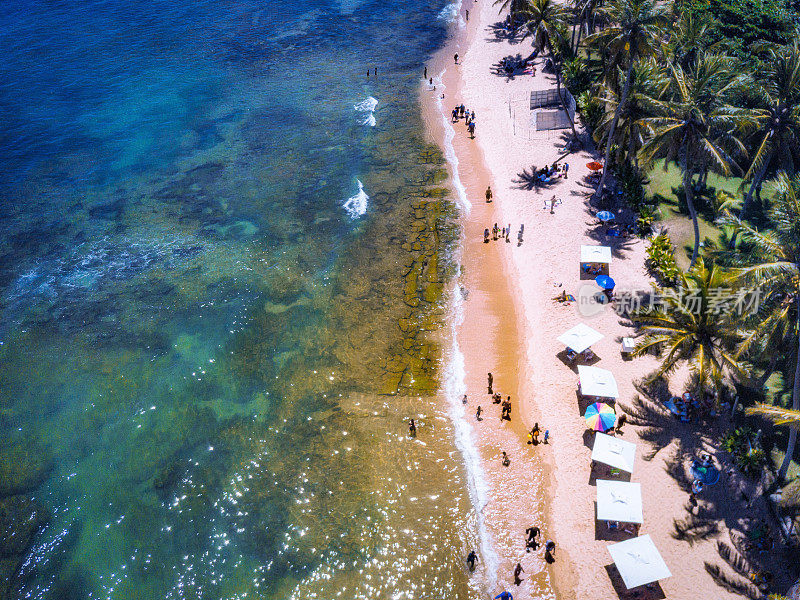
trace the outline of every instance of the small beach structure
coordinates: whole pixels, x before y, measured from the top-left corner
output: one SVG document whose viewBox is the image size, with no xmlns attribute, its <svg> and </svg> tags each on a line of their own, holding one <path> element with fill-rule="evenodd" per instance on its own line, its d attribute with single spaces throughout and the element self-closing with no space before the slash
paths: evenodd
<svg viewBox="0 0 800 600">
<path fill-rule="evenodd" d="M 616 420 L 616 413 L 614 408 L 604 403 L 594 403 L 587 408 L 584 417 L 588 429 L 597 432 L 604 432 L 614 427 Z"/>
<path fill-rule="evenodd" d="M 592 328 L 582 323 L 581 322 L 557 338 L 559 342 L 563 344 L 569 349 L 577 353 L 583 352 L 605 337 L 605 336 Z"/>
<path fill-rule="evenodd" d="M 619 397 L 618 387 L 615 379 L 613 375 L 610 371 L 596 367 L 591 366 L 579 365 L 578 370 L 581 395 L 615 399 Z"/>
<path fill-rule="evenodd" d="M 653 543 L 649 535 L 644 535 L 608 546 L 608 550 L 626 587 L 630 589 L 651 583 L 671 576 L 669 569 Z"/>
<path fill-rule="evenodd" d="M 634 338 L 630 337 L 623 337 L 621 344 L 621 352 L 623 356 L 630 356 L 634 352 L 636 345 Z"/>
<path fill-rule="evenodd" d="M 580 259 L 581 265 L 588 264 L 610 264 L 612 260 L 612 255 L 611 248 L 607 246 L 581 245 L 580 252 Z"/>
<path fill-rule="evenodd" d="M 561 92 L 567 111 L 564 110 L 557 90 L 551 88 L 531 91 L 530 99 L 531 121 L 532 128 L 538 131 L 570 128 L 574 118 L 576 107 L 576 101 L 570 92 L 563 86 Z"/>
<path fill-rule="evenodd" d="M 632 443 L 598 432 L 595 436 L 591 459 L 592 461 L 599 462 L 624 471 L 631 473 L 633 472 L 636 449 L 636 445 Z"/>
<path fill-rule="evenodd" d="M 641 524 L 643 523 L 643 513 L 641 491 L 641 483 L 597 479 L 596 483 L 597 491 L 597 520 L 606 521 Z"/>
</svg>

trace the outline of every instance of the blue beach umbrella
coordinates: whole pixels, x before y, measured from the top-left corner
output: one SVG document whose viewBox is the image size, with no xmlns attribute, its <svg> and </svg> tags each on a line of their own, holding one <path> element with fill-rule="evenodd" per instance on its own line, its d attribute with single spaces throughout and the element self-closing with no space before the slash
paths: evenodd
<svg viewBox="0 0 800 600">
<path fill-rule="evenodd" d="M 597 213 L 597 215 L 596 215 L 599 220 L 603 222 L 610 221 L 615 219 L 615 215 L 609 211 L 602 211 Z"/>
<path fill-rule="evenodd" d="M 604 275 L 600 275 L 596 277 L 595 282 L 603 289 L 613 289 L 615 286 L 615 282 L 610 276 Z"/>
</svg>

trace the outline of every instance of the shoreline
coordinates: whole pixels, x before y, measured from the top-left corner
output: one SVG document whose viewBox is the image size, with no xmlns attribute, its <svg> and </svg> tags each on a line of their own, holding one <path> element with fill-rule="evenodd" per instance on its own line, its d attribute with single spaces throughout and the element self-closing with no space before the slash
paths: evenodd
<svg viewBox="0 0 800 600">
<path fill-rule="evenodd" d="M 456 288 L 464 289 L 463 322 L 453 321 L 454 341 L 463 357 L 463 382 L 469 405 L 457 414 L 469 427 L 490 498 L 482 512 L 488 540 L 497 556 L 497 574 L 486 578 L 493 596 L 505 589 L 524 598 L 630 598 L 628 593 L 612 580 L 607 546 L 616 541 L 595 521 L 595 476 L 590 468 L 591 436 L 587 436 L 576 388 L 577 370 L 560 356 L 564 350 L 556 338 L 572 326 L 585 322 L 606 336 L 593 347 L 598 358 L 597 366 L 612 371 L 618 383 L 623 411 L 637 393 L 634 383 L 653 370 L 657 361 L 652 355 L 629 361 L 620 356 L 620 341 L 630 330 L 611 309 L 595 315 L 581 315 L 575 307 L 552 302 L 562 290 L 579 297 L 582 290 L 598 291 L 592 280 L 580 280 L 579 256 L 580 244 L 613 246 L 612 275 L 627 289 L 649 289 L 651 280 L 645 268 L 645 240 L 607 238 L 590 211 L 586 163 L 597 158 L 587 149 L 562 156 L 566 130 L 538 132 L 528 129 L 527 98 L 531 90 L 555 88 L 555 77 L 542 73 L 542 58 L 537 59 L 538 75 L 523 74 L 508 78 L 491 74 L 491 66 L 504 56 L 533 52 L 528 42 L 521 45 L 493 35 L 489 27 L 502 19 L 491 2 L 469 2 L 470 20 L 463 29 L 453 24 L 448 42 L 427 63 L 429 74 L 440 74 L 435 93 L 426 83 L 419 90 L 428 135 L 447 153 L 449 109 L 462 102 L 476 113 L 476 139 L 469 139 L 462 120 L 455 123 L 452 145 L 456 163 L 448 159 L 448 171 L 462 186 L 471 210 L 462 210 L 459 264 L 463 267 Z M 673 574 L 655 589 L 669 598 L 708 597 L 723 600 L 739 597 L 719 586 L 706 571 L 703 564 L 718 562 L 717 540 L 726 530 L 690 545 L 672 534 L 687 517 L 686 493 L 667 471 L 682 449 L 674 439 L 658 454 L 645 458 L 653 446 L 639 436 L 640 428 L 628 423 L 620 437 L 638 445 L 638 456 L 631 481 L 641 483 L 645 518 L 640 534 L 650 534 Z M 540 167 L 559 159 L 570 163 L 569 179 L 558 181 L 551 189 L 532 190 L 521 184 L 519 174 L 533 165 Z M 557 544 L 556 561 L 547 565 L 541 551 L 525 553 L 524 529 L 532 524 L 542 528 L 542 540 L 553 539 Z M 486 393 L 486 372 L 493 371 L 497 390 L 513 397 L 513 421 L 497 423 L 499 411 Z M 501 227 L 511 224 L 511 243 L 482 241 L 483 229 L 496 223 Z M 536 421 L 552 435 L 550 445 L 527 446 L 526 432 Z M 513 586 L 511 570 L 519 559 L 524 569 L 522 586 Z M 541 205 L 554 194 L 562 202 L 550 212 Z M 508 451 L 512 463 L 507 469 L 500 466 L 500 450 Z M 485 411 L 483 423 L 476 423 L 473 412 L 479 403 Z M 490 183 L 495 201 L 486 205 L 483 194 Z M 516 244 L 516 233 L 521 223 L 525 225 L 524 243 Z M 461 398 L 447 397 L 451 408 Z M 453 63 L 453 53 L 460 54 L 459 66 Z"/>
<path fill-rule="evenodd" d="M 492 596 L 504 589 L 540 598 L 554 598 L 556 585 L 545 566 L 542 548 L 535 552 L 525 553 L 524 530 L 531 525 L 541 526 L 543 539 L 547 536 L 546 490 L 549 471 L 525 442 L 529 423 L 522 416 L 520 399 L 529 394 L 526 377 L 520 377 L 525 361 L 520 327 L 519 308 L 514 301 L 510 265 L 503 257 L 504 246 L 516 245 L 514 233 L 509 243 L 499 241 L 484 245 L 482 236 L 483 221 L 500 222 L 497 203 L 486 204 L 482 194 L 489 183 L 495 188 L 492 174 L 486 166 L 482 147 L 467 135 L 463 122 L 450 123 L 447 107 L 462 96 L 464 82 L 458 69 L 453 67 L 453 54 L 467 51 L 479 30 L 482 20 L 473 18 L 465 27 L 456 29 L 445 44 L 428 64 L 429 75 L 434 72 L 435 92 L 426 82 L 421 88 L 423 114 L 428 133 L 443 150 L 451 178 L 459 198 L 462 230 L 458 260 L 462 272 L 454 286 L 451 302 L 460 306 L 452 308 L 461 314 L 450 314 L 452 345 L 450 361 L 463 357 L 465 365 L 459 390 L 446 389 L 448 405 L 463 409 L 454 414 L 469 431 L 474 451 L 480 456 L 480 477 L 490 490 L 505 489 L 507 498 L 500 499 L 495 492 L 481 508 L 489 539 L 483 541 L 495 556 L 498 564 L 484 556 L 484 563 L 497 569 L 497 573 L 484 573 Z M 512 422 L 503 421 L 498 429 L 499 407 L 493 405 L 487 393 L 487 374 L 490 370 L 495 376 L 494 390 L 512 397 Z M 506 450 L 515 466 L 525 465 L 524 474 L 500 466 L 501 450 Z M 512 571 L 518 560 L 524 566 L 523 583 L 518 589 L 512 582 Z M 484 410 L 484 420 L 479 424 L 473 416 L 478 405 Z M 469 400 L 465 408 L 461 402 L 462 386 Z M 479 506 L 484 500 L 473 498 Z"/>
</svg>

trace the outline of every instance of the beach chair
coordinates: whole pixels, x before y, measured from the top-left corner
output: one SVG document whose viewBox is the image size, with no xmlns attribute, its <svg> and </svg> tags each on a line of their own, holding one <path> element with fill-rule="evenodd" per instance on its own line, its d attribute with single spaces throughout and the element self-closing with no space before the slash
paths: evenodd
<svg viewBox="0 0 800 600">
<path fill-rule="evenodd" d="M 635 349 L 635 342 L 633 338 L 629 337 L 625 337 L 622 339 L 621 350 L 621 354 L 625 357 L 629 357 Z"/>
</svg>

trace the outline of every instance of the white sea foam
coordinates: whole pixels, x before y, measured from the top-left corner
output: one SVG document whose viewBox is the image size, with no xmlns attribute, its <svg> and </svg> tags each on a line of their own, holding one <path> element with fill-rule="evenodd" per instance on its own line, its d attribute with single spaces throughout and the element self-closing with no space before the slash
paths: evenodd
<svg viewBox="0 0 800 600">
<path fill-rule="evenodd" d="M 449 24 L 452 23 L 457 22 L 458 26 L 463 28 L 465 25 L 464 19 L 459 15 L 462 7 L 462 0 L 456 0 L 448 4 L 441 10 L 437 16 L 437 18 Z"/>
<path fill-rule="evenodd" d="M 471 210 L 472 205 L 467 196 L 465 187 L 460 179 L 459 170 L 459 161 L 454 149 L 453 142 L 455 135 L 455 130 L 450 120 L 445 114 L 441 96 L 437 95 L 436 103 L 441 115 L 444 131 L 444 148 L 445 158 L 450 165 L 452 176 L 452 183 L 457 193 L 458 203 L 459 207 L 466 216 Z M 437 89 L 445 90 L 445 86 L 441 82 L 441 78 L 444 72 L 435 79 Z"/>
<path fill-rule="evenodd" d="M 463 458 L 467 475 L 467 483 L 469 495 L 476 512 L 477 533 L 480 545 L 480 550 L 487 578 L 486 582 L 487 590 L 493 590 L 497 582 L 496 574 L 499 566 L 499 558 L 494 548 L 491 537 L 486 525 L 483 510 L 489 501 L 489 487 L 485 479 L 482 460 L 472 439 L 472 425 L 466 420 L 465 409 L 461 400 L 466 392 L 465 369 L 465 360 L 458 343 L 457 332 L 463 320 L 463 296 L 457 281 L 453 289 L 449 318 L 451 343 L 447 358 L 444 375 L 444 389 L 449 407 L 448 412 L 454 428 L 455 443 Z M 445 133 L 444 146 L 445 157 L 450 166 L 452 183 L 457 193 L 457 201 L 463 215 L 468 215 L 472 206 L 467 197 L 466 190 L 460 178 L 459 163 L 453 144 L 455 130 L 445 113 L 441 97 L 437 94 L 436 104 L 441 115 Z M 443 72 L 434 79 L 437 89 L 445 89 L 442 80 Z M 459 248 L 456 252 L 455 260 L 459 262 L 461 252 Z"/>
<path fill-rule="evenodd" d="M 467 476 L 467 483 L 469 495 L 476 512 L 476 520 L 481 554 L 487 578 L 486 582 L 487 590 L 493 590 L 497 582 L 496 574 L 499 566 L 499 558 L 494 548 L 490 534 L 486 526 L 483 510 L 489 501 L 489 487 L 485 479 L 482 462 L 477 449 L 472 439 L 472 426 L 466 419 L 464 404 L 461 400 L 466 392 L 465 369 L 464 356 L 459 347 L 457 336 L 458 330 L 463 320 L 463 297 L 457 281 L 452 292 L 452 303 L 449 316 L 451 345 L 445 371 L 444 386 L 449 408 L 449 415 L 454 427 L 455 443 L 464 460 Z"/>
<path fill-rule="evenodd" d="M 378 104 L 378 100 L 371 96 L 359 103 L 354 105 L 355 110 L 364 114 L 358 122 L 362 125 L 371 126 L 375 127 L 376 123 L 374 112 Z"/>
<path fill-rule="evenodd" d="M 343 203 L 343 207 L 352 219 L 356 219 L 364 214 L 367 209 L 369 197 L 364 191 L 362 182 L 357 179 L 358 188 L 358 192 Z"/>
</svg>

